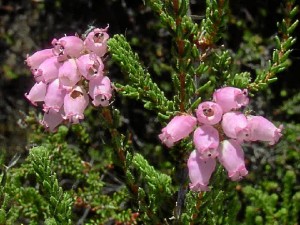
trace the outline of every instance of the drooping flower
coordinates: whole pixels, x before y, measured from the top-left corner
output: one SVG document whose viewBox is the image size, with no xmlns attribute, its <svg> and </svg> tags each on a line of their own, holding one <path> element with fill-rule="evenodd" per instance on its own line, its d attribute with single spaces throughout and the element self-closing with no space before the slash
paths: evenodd
<svg viewBox="0 0 300 225">
<path fill-rule="evenodd" d="M 242 141 L 246 138 L 248 131 L 247 129 L 248 121 L 246 117 L 243 113 L 235 111 L 231 111 L 224 114 L 221 122 L 222 128 L 226 136 L 230 138 L 237 139 L 240 141 Z M 247 138 L 246 141 L 248 140 Z"/>
<path fill-rule="evenodd" d="M 205 159 L 201 159 L 198 151 L 194 150 L 190 155 L 187 163 L 188 167 L 189 177 L 191 182 L 189 186 L 191 190 L 196 191 L 208 191 L 209 189 L 208 185 L 212 174 L 214 172 L 216 165 L 216 160 L 212 158 Z"/>
<path fill-rule="evenodd" d="M 41 63 L 37 70 L 35 70 L 33 74 L 36 81 L 38 82 L 42 81 L 46 83 L 49 83 L 57 78 L 58 76 L 59 62 L 57 61 L 57 57 L 53 56 L 53 57 L 48 58 Z"/>
<path fill-rule="evenodd" d="M 39 51 L 38 51 L 31 55 L 27 55 L 27 59 L 25 61 L 27 65 L 28 66 L 29 66 L 32 72 L 33 72 L 38 69 L 38 68 L 41 64 L 43 62 L 47 59 L 53 56 L 54 56 L 52 49 L 44 49 Z"/>
<path fill-rule="evenodd" d="M 102 76 L 103 76 L 103 72 L 104 66 L 102 61 L 100 57 L 93 53 L 89 53 L 91 54 L 87 54 L 83 55 L 76 60 L 77 65 L 80 73 L 88 80 L 89 80 L 95 77 Z"/>
<path fill-rule="evenodd" d="M 200 158 L 205 159 L 210 158 L 214 158 L 218 156 L 218 151 L 217 151 L 219 144 L 219 134 L 218 132 L 213 126 L 209 125 L 203 125 L 199 127 L 194 131 L 193 140 L 195 146 L 197 151 L 200 153 L 199 156 Z"/>
<path fill-rule="evenodd" d="M 250 137 L 249 135 L 249 140 L 251 141 L 255 141 L 259 140 L 260 141 L 264 141 L 269 143 L 269 145 L 273 145 L 278 142 L 278 141 L 282 135 L 281 131 L 282 133 L 283 126 L 281 125 L 277 128 L 275 125 L 265 118 L 261 116 L 249 116 L 247 117 L 248 121 L 248 126 Z"/>
<path fill-rule="evenodd" d="M 100 106 L 99 105 L 103 106 L 107 106 L 109 105 L 109 101 L 112 96 L 112 90 L 111 83 L 110 79 L 106 76 L 99 76 L 90 80 L 89 85 L 89 94 L 92 98 L 93 99 L 92 103 L 96 106 Z"/>
<path fill-rule="evenodd" d="M 231 180 L 236 181 L 240 179 L 248 174 L 248 172 L 245 166 L 244 155 L 243 149 L 238 141 L 233 139 L 228 139 L 230 140 L 224 140 L 220 143 L 219 148 L 219 154 L 218 158 L 220 163 L 224 166 L 228 173 L 228 176 Z"/>
<path fill-rule="evenodd" d="M 199 122 L 204 124 L 213 125 L 221 121 L 222 116 L 223 112 L 221 107 L 217 104 L 213 102 L 207 101 L 206 102 L 202 102 L 198 107 L 196 111 L 197 118 Z"/>
<path fill-rule="evenodd" d="M 63 111 L 62 109 L 58 111 L 58 112 L 52 109 L 49 110 L 49 111 L 45 113 L 42 121 L 39 122 L 50 131 L 52 132 L 56 131 L 57 126 L 61 124 L 62 123 L 64 119 L 63 118 Z"/>
<path fill-rule="evenodd" d="M 54 39 L 52 40 L 53 50 L 54 54 L 57 56 L 59 61 L 63 61 L 67 59 L 68 59 L 68 57 L 74 58 L 78 58 L 82 53 L 82 52 L 84 49 L 83 40 L 76 36 L 66 36 L 56 40 L 58 39 Z"/>
<path fill-rule="evenodd" d="M 162 129 L 162 133 L 159 136 L 160 140 L 168 147 L 173 147 L 174 143 L 186 137 L 193 131 L 195 127 L 197 122 L 196 118 L 190 115 L 181 115 L 179 116 L 175 116 L 167 125 L 167 126 Z"/>
<path fill-rule="evenodd" d="M 69 120 L 70 123 L 76 124 L 80 122 L 80 120 L 84 119 L 84 115 L 83 113 L 87 106 L 88 106 L 89 100 L 88 96 L 85 90 L 80 86 L 75 86 L 72 91 L 66 94 L 64 98 L 64 108 L 65 116 L 62 118 Z"/>
<path fill-rule="evenodd" d="M 59 79 L 56 79 L 48 85 L 44 101 L 43 109 L 46 113 L 47 112 L 51 109 L 52 109 L 57 112 L 60 110 L 64 102 L 64 98 L 66 94 L 66 90 L 61 87 L 60 84 Z"/>
<path fill-rule="evenodd" d="M 96 28 L 88 34 L 84 42 L 85 47 L 90 51 L 95 53 L 96 54 L 100 57 L 104 56 L 104 55 L 107 51 L 107 41 L 109 38 L 109 36 L 107 32 L 108 26 L 104 29 Z"/>
<path fill-rule="evenodd" d="M 61 85 L 69 87 L 74 87 L 81 78 L 81 76 L 77 68 L 77 63 L 76 65 L 75 59 L 69 59 L 65 61 L 64 61 L 62 65 L 59 69 L 58 75 L 60 83 L 60 85 Z"/>
<path fill-rule="evenodd" d="M 32 104 L 36 106 L 37 105 L 36 102 L 40 102 L 44 101 L 46 93 L 47 86 L 48 85 L 42 82 L 38 82 L 40 83 L 35 83 L 34 85 L 29 92 L 29 94 L 26 93 L 25 96 Z"/>
<path fill-rule="evenodd" d="M 231 110 L 241 108 L 242 106 L 246 106 L 249 102 L 248 93 L 247 89 L 242 90 L 238 88 L 232 87 L 223 87 L 225 88 L 218 89 L 214 92 L 213 96 L 213 100 L 219 105 L 220 105 L 223 110 L 223 114 Z"/>
</svg>

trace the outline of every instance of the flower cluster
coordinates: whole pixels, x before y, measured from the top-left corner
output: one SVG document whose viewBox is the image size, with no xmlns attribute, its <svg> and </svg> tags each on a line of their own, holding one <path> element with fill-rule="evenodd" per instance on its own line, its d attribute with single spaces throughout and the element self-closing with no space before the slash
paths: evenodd
<svg viewBox="0 0 300 225">
<path fill-rule="evenodd" d="M 30 69 L 36 82 L 28 94 L 25 94 L 26 98 L 34 105 L 36 106 L 38 102 L 43 102 L 44 119 L 40 122 L 50 131 L 54 131 L 58 125 L 65 121 L 75 124 L 84 118 L 84 111 L 88 105 L 91 97 L 93 106 L 108 106 L 112 93 L 111 81 L 108 77 L 104 75 L 104 65 L 102 60 L 107 51 L 107 42 L 109 35 L 107 34 L 108 26 L 105 29 L 95 28 L 86 35 L 83 39 L 77 36 L 65 36 L 59 39 L 53 39 L 51 44 L 54 47 L 38 51 L 27 57 L 26 62 Z"/>
<path fill-rule="evenodd" d="M 167 146 L 171 147 L 180 140 L 188 136 L 194 131 L 193 136 L 193 141 L 195 148 L 190 155 L 187 163 L 189 171 L 190 183 L 191 190 L 198 191 L 207 191 L 210 178 L 215 169 L 217 160 L 221 163 L 228 172 L 228 176 L 231 180 L 236 181 L 248 174 L 244 160 L 244 153 L 241 146 L 243 142 L 261 141 L 266 142 L 271 145 L 275 144 L 281 136 L 282 126 L 278 128 L 268 120 L 261 116 L 246 115 L 238 110 L 249 104 L 248 91 L 239 89 L 234 87 L 225 87 L 215 91 L 213 95 L 213 101 L 207 101 L 200 103 L 196 111 L 196 118 L 192 115 L 183 115 L 175 116 L 162 131 L 158 138 Z"/>
</svg>

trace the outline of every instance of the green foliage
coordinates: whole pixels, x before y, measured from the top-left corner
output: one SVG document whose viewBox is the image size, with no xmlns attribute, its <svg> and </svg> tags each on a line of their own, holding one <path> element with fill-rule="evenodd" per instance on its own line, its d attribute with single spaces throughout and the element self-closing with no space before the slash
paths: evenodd
<svg viewBox="0 0 300 225">
<path fill-rule="evenodd" d="M 282 21 L 277 23 L 278 30 L 279 34 L 275 36 L 275 47 L 272 57 L 269 61 L 266 69 L 259 73 L 257 75 L 253 83 L 252 82 L 249 86 L 250 89 L 257 91 L 260 89 L 264 88 L 269 84 L 277 80 L 276 79 L 275 75 L 283 71 L 288 67 L 290 63 L 289 64 L 288 58 L 291 52 L 291 46 L 295 43 L 296 39 L 292 36 L 294 31 L 297 26 L 299 21 L 294 19 L 298 11 L 298 6 L 294 6 L 295 2 L 294 0 L 286 0 L 286 8 L 285 17 Z"/>
<path fill-rule="evenodd" d="M 245 193 L 246 198 L 250 200 L 250 205 L 246 206 L 245 224 L 297 224 L 298 219 L 300 210 L 299 206 L 299 198 L 300 192 L 294 192 L 293 190 L 296 183 L 296 175 L 292 170 L 288 170 L 282 180 L 283 184 L 281 185 L 269 185 L 270 181 L 267 182 L 264 189 L 258 189 L 250 186 L 246 186 L 243 190 L 244 195 Z"/>
<path fill-rule="evenodd" d="M 297 179 L 300 174 L 299 162 L 300 158 L 298 141 L 300 130 L 299 124 L 285 124 L 284 140 L 275 147 L 269 148 L 263 145 L 252 145 L 254 151 L 260 149 L 270 152 L 271 158 L 259 164 L 256 155 L 247 156 L 249 160 L 249 167 L 257 166 L 257 174 L 250 174 L 247 180 L 236 183 L 229 181 L 223 168 L 219 166 L 213 176 L 211 182 L 211 192 L 189 192 L 186 160 L 192 149 L 191 139 L 187 138 L 168 151 L 157 143 L 157 135 L 163 124 L 173 116 L 182 113 L 192 113 L 202 101 L 210 100 L 213 91 L 223 85 L 250 89 L 251 93 L 267 88 L 270 83 L 276 80 L 276 75 L 284 70 L 290 65 L 289 58 L 295 39 L 292 35 L 298 23 L 295 19 L 298 9 L 293 0 L 287 0 L 283 20 L 278 25 L 278 34 L 272 43 L 253 31 L 240 18 L 237 22 L 230 13 L 229 2 L 225 0 L 207 0 L 204 18 L 200 22 L 192 18 L 190 0 L 145 0 L 145 4 L 156 14 L 161 24 L 157 27 L 166 31 L 172 43 L 167 56 L 161 55 L 171 61 L 148 66 L 141 63 L 139 54 L 131 46 L 124 35 L 117 34 L 110 38 L 108 45 L 114 66 L 118 66 L 124 75 L 122 80 L 114 83 L 115 91 L 123 98 L 129 98 L 142 102 L 144 108 L 151 111 L 154 116 L 146 122 L 161 122 L 158 128 L 154 126 L 150 129 L 134 131 L 130 120 L 123 116 L 125 106 L 119 110 L 113 106 L 97 109 L 91 107 L 86 111 L 85 120 L 82 124 L 70 127 L 60 126 L 55 134 L 46 134 L 37 123 L 39 117 L 31 113 L 26 122 L 32 132 L 29 137 L 29 142 L 35 146 L 29 150 L 29 155 L 20 164 L 18 155 L 5 167 L 5 156 L 0 157 L 1 166 L 0 183 L 0 224 L 44 224 L 48 225 L 63 224 L 205 224 L 209 225 L 238 224 L 295 224 L 299 221 L 300 195 Z M 237 50 L 229 49 L 226 43 L 230 38 L 225 29 L 231 23 L 243 29 L 242 43 L 237 46 Z M 296 105 L 300 101 L 297 93 L 293 98 L 286 101 L 278 111 L 292 115 L 298 114 Z M 162 74 L 170 77 L 169 93 L 164 92 L 161 84 L 167 80 Z M 264 68 L 268 57 L 268 49 L 273 49 L 275 45 L 271 59 Z M 141 141 L 139 132 L 148 137 Z M 138 39 L 134 37 L 130 40 L 138 45 Z"/>
</svg>

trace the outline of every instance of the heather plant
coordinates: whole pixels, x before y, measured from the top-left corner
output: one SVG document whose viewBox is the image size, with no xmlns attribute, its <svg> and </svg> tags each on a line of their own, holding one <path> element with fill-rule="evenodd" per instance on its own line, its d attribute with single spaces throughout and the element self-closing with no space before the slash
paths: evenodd
<svg viewBox="0 0 300 225">
<path fill-rule="evenodd" d="M 53 38 L 48 48 L 29 53 L 25 61 L 35 83 L 24 96 L 43 113 L 31 112 L 25 120 L 30 131 L 28 156 L 21 158 L 18 154 L 6 163 L 4 156 L 0 158 L 2 166 L 0 180 L 0 224 L 227 224 L 299 224 L 299 187 L 297 180 L 299 173 L 299 148 L 296 144 L 299 132 L 299 125 L 273 121 L 264 114 L 253 110 L 257 95 L 269 89 L 269 85 L 276 81 L 278 75 L 290 66 L 289 58 L 295 40 L 293 33 L 298 23 L 295 17 L 299 10 L 294 0 L 286 0 L 282 7 L 284 20 L 277 22 L 278 34 L 270 40 L 272 50 L 267 64 L 256 63 L 251 70 L 244 69 L 250 57 L 255 58 L 257 53 L 250 40 L 244 40 L 250 53 L 246 53 L 243 45 L 237 50 L 228 49 L 223 43 L 226 38 L 227 26 L 233 19 L 228 0 L 207 0 L 205 14 L 200 20 L 191 14 L 189 0 L 145 0 L 143 4 L 159 18 L 160 29 L 167 33 L 172 47 L 164 49 L 164 63 L 157 63 L 154 69 L 144 64 L 134 48 L 136 39 L 130 40 L 123 34 L 110 34 L 111 27 L 91 27 L 85 32 Z M 150 134 L 155 137 L 148 143 L 141 141 L 137 132 L 126 118 L 123 104 L 133 102 L 152 123 Z M 285 102 L 279 110 L 284 113 L 290 105 L 299 100 L 296 94 L 293 99 Z M 255 157 L 260 149 L 260 157 L 271 153 L 273 161 L 260 161 Z M 117 67 L 121 77 L 112 72 Z M 258 172 L 264 175 L 262 179 L 254 174 Z M 157 79 L 156 69 L 163 74 Z M 276 173 L 270 175 L 272 168 L 276 168 Z"/>
</svg>

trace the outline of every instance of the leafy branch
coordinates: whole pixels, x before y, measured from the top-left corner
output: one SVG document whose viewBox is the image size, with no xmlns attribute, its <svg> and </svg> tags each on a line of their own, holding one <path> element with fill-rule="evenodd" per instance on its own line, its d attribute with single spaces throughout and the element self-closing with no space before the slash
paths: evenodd
<svg viewBox="0 0 300 225">
<path fill-rule="evenodd" d="M 286 8 L 285 17 L 282 21 L 277 23 L 278 31 L 278 35 L 275 36 L 275 47 L 276 47 L 273 51 L 272 59 L 269 59 L 268 66 L 265 70 L 258 74 L 254 82 L 249 84 L 248 88 L 251 90 L 257 91 L 262 88 L 265 88 L 268 84 L 277 80 L 276 74 L 286 70 L 289 65 L 288 57 L 292 51 L 291 49 L 292 45 L 297 41 L 292 35 L 300 20 L 294 18 L 298 12 L 298 6 L 294 6 L 295 0 L 286 0 Z"/>
</svg>

